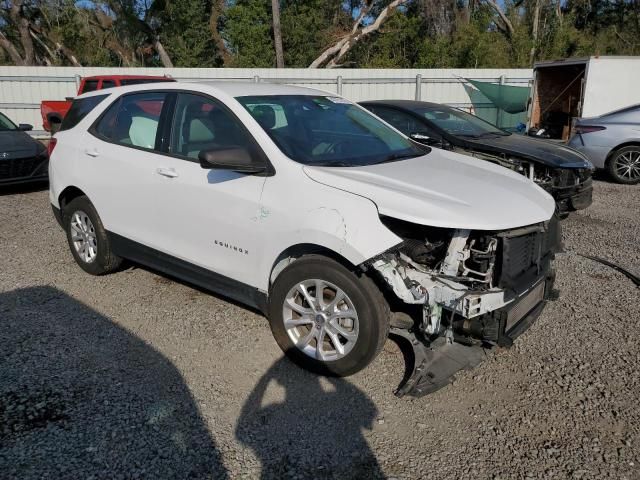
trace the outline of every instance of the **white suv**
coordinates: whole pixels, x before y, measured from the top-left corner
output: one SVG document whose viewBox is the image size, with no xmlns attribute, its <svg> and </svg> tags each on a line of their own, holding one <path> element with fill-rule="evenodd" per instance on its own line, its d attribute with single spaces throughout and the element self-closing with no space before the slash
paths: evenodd
<svg viewBox="0 0 640 480">
<path fill-rule="evenodd" d="M 495 344 L 506 345 L 538 315 L 552 283 L 551 261 L 559 238 L 552 197 L 518 173 L 456 154 L 418 145 L 364 109 L 343 98 L 315 90 L 277 85 L 241 83 L 172 84 L 127 86 L 78 96 L 53 141 L 50 165 L 50 200 L 57 218 L 66 231 L 71 252 L 82 269 L 96 276 L 117 270 L 123 258 L 140 263 L 257 308 L 267 315 L 277 344 L 298 364 L 323 374 L 348 375 L 361 370 L 376 357 L 390 331 L 411 340 L 419 360 L 412 378 L 400 393 L 422 394 L 444 385 L 454 371 L 473 363 L 470 353 Z"/>
</svg>

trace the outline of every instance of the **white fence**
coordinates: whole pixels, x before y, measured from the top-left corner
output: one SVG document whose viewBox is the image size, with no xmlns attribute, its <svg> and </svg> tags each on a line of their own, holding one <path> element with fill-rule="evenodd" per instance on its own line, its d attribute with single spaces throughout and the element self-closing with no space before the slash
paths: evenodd
<svg viewBox="0 0 640 480">
<path fill-rule="evenodd" d="M 340 94 L 354 101 L 378 99 L 416 99 L 441 103 L 465 109 L 501 126 L 510 127 L 523 120 L 525 115 L 511 115 L 500 111 L 483 95 L 462 79 L 467 78 L 497 82 L 519 86 L 528 86 L 532 76 L 531 69 L 279 69 L 268 69 L 162 68 L 44 67 L 20 67 L 0 66 L 0 110 L 17 123 L 28 123 L 34 126 L 34 135 L 43 135 L 39 104 L 43 100 L 61 100 L 75 95 L 80 77 L 85 76 L 110 74 L 169 75 L 180 81 L 198 82 L 202 81 L 227 80 L 253 82 L 273 82 L 312 87 Z"/>
</svg>

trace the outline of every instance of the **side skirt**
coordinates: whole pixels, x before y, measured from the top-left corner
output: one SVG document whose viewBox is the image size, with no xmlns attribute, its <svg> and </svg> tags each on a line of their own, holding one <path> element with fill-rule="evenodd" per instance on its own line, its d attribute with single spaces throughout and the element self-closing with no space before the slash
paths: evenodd
<svg viewBox="0 0 640 480">
<path fill-rule="evenodd" d="M 177 258 L 121 236 L 112 232 L 107 232 L 114 253 L 119 256 L 146 266 L 217 294 L 221 295 L 248 306 L 257 309 L 266 315 L 267 307 L 267 295 L 256 288 Z"/>
</svg>

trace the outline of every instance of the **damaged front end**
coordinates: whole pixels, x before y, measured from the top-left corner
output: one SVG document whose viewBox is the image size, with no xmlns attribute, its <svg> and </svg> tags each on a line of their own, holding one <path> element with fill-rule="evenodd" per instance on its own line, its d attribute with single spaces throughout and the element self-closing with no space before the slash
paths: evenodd
<svg viewBox="0 0 640 480">
<path fill-rule="evenodd" d="M 423 396 L 449 383 L 456 371 L 476 365 L 483 359 L 485 349 L 495 346 L 509 347 L 515 338 L 537 318 L 552 289 L 554 277 L 551 263 L 560 246 L 559 222 L 555 216 L 549 221 L 520 228 L 500 231 L 475 231 L 427 227 L 389 218 L 381 218 L 384 224 L 403 239 L 403 243 L 367 262 L 367 267 L 381 277 L 398 301 L 394 302 L 391 333 L 410 341 L 413 349 L 414 367 L 406 380 L 397 390 L 396 395 Z"/>
<path fill-rule="evenodd" d="M 556 202 L 559 214 L 565 217 L 569 212 L 587 208 L 592 202 L 592 170 L 588 168 L 574 168 L 552 167 L 533 160 L 505 155 L 492 154 L 474 151 L 470 152 L 460 149 L 459 153 L 466 153 L 476 158 L 492 162 L 521 174 L 540 186 L 552 196 Z"/>
</svg>

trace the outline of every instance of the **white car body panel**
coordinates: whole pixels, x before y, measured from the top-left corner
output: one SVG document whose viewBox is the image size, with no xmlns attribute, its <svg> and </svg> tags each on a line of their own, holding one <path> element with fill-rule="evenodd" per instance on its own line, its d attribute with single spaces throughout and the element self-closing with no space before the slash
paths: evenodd
<svg viewBox="0 0 640 480">
<path fill-rule="evenodd" d="M 434 148 L 428 155 L 407 160 L 371 166 L 346 168 L 304 167 L 305 172 L 314 180 L 372 199 L 381 214 L 419 224 L 438 227 L 484 230 L 501 230 L 546 221 L 553 215 L 555 204 L 553 198 L 541 188 L 523 176 L 502 167 L 486 162 L 478 162 L 466 156 Z"/>
<path fill-rule="evenodd" d="M 486 162 L 477 162 L 462 155 L 435 149 L 424 157 L 368 167 L 347 168 L 305 167 L 284 155 L 262 128 L 234 97 L 240 95 L 296 94 L 301 95 L 329 95 L 321 91 L 280 85 L 232 83 L 207 84 L 166 83 L 115 88 L 108 91 L 113 98 L 127 92 L 151 90 L 179 90 L 210 95 L 227 106 L 249 130 L 275 168 L 275 175 L 264 177 L 201 168 L 199 163 L 105 142 L 86 131 L 113 100 L 105 99 L 74 128 L 57 134 L 58 144 L 53 152 L 50 164 L 50 198 L 53 205 L 60 208 L 59 195 L 69 186 L 77 187 L 86 193 L 95 206 L 107 230 L 264 291 L 268 291 L 272 269 L 285 250 L 298 244 L 314 244 L 330 249 L 356 266 L 400 243 L 401 239 L 382 224 L 378 213 L 425 225 L 444 227 L 490 230 L 518 227 L 548 220 L 556 207 L 552 197 L 524 177 Z M 159 168 L 174 169 L 178 176 L 169 178 L 156 174 Z M 243 253 L 216 245 L 218 240 L 242 249 Z M 99 152 L 95 158 L 86 154 L 86 150 Z M 81 96 L 105 95 L 99 91 Z"/>
</svg>

